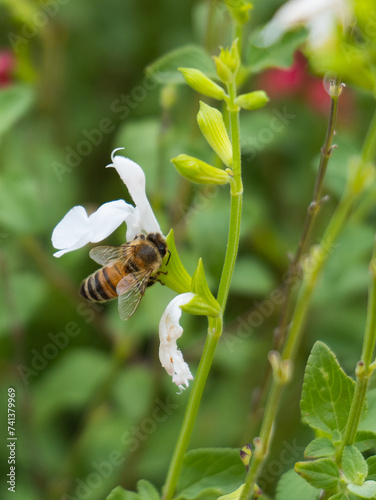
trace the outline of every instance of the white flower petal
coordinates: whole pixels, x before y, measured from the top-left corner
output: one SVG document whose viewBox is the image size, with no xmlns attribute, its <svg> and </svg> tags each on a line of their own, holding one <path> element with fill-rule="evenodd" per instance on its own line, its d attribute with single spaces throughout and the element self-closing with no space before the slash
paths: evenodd
<svg viewBox="0 0 376 500">
<path fill-rule="evenodd" d="M 184 361 L 183 356 L 176 343 L 177 339 L 181 337 L 183 330 L 179 323 L 182 312 L 181 306 L 190 302 L 195 295 L 190 292 L 176 296 L 168 305 L 161 318 L 159 328 L 160 344 L 159 355 L 162 366 L 166 369 L 167 373 L 172 376 L 172 380 L 181 390 L 190 385 L 188 381 L 194 379 L 186 362 Z"/>
<path fill-rule="evenodd" d="M 278 9 L 271 21 L 265 27 L 261 34 L 264 46 L 268 46 L 276 42 L 283 34 L 299 25 L 306 25 L 310 32 L 309 40 L 312 46 L 316 46 L 324 45 L 333 34 L 336 23 L 338 22 L 344 25 L 350 22 L 351 18 L 351 11 L 348 0 L 289 0 Z"/>
<path fill-rule="evenodd" d="M 104 239 L 117 229 L 120 225 L 122 223 L 132 219 L 135 210 L 133 206 L 128 204 L 123 200 L 115 200 L 117 201 L 108 202 L 100 206 L 97 211 L 89 216 L 89 221 L 90 241 L 94 243 L 98 242 Z"/>
<path fill-rule="evenodd" d="M 138 210 L 139 216 L 139 224 L 141 225 L 143 232 L 150 233 L 161 232 L 160 227 L 157 221 L 147 198 L 145 188 L 145 176 L 141 167 L 136 163 L 129 159 L 122 156 L 114 156 L 114 154 L 117 150 L 123 148 L 118 148 L 113 151 L 111 158 L 113 163 L 106 166 L 115 168 L 123 182 L 125 183 L 132 198 Z"/>
<path fill-rule="evenodd" d="M 52 243 L 55 248 L 60 250 L 53 255 L 58 258 L 68 252 L 75 250 L 84 246 L 90 242 L 95 243 L 102 240 L 112 233 L 120 224 L 128 219 L 132 219 L 134 212 L 134 208 L 123 200 L 118 200 L 103 204 L 95 213 L 88 216 L 84 207 L 80 206 L 73 207 L 58 224 L 55 228 L 52 235 Z"/>
<path fill-rule="evenodd" d="M 83 206 L 76 206 L 70 210 L 54 229 L 52 236 L 53 246 L 59 250 L 54 256 L 59 257 L 66 253 L 85 246 L 89 242 L 96 243 L 106 238 L 125 221 L 127 225 L 126 238 L 128 242 L 141 233 L 152 233 L 161 232 L 160 228 L 146 196 L 145 187 L 145 176 L 141 167 L 134 162 L 124 157 L 113 155 L 121 148 L 117 148 L 112 153 L 111 158 L 113 163 L 107 167 L 114 167 L 127 187 L 135 203 L 135 207 L 128 204 L 123 200 L 118 200 L 106 203 L 101 206 L 92 214 L 88 216 Z"/>
<path fill-rule="evenodd" d="M 52 234 L 52 243 L 55 248 L 63 249 L 71 246 L 81 239 L 82 235 L 88 230 L 88 217 L 85 209 L 81 206 L 76 206 L 71 209 L 57 225 Z"/>
</svg>

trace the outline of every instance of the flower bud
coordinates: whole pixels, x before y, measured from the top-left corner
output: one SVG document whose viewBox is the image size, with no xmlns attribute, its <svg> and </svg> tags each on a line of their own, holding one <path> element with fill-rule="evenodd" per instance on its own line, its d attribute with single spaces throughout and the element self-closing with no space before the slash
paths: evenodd
<svg viewBox="0 0 376 500">
<path fill-rule="evenodd" d="M 269 351 L 268 358 L 272 368 L 274 380 L 281 384 L 286 384 L 291 380 L 292 374 L 292 364 L 290 360 L 286 359 L 287 360 L 282 360 L 279 351 Z"/>
<path fill-rule="evenodd" d="M 197 116 L 198 124 L 202 133 L 209 144 L 216 153 L 227 166 L 231 168 L 232 162 L 232 148 L 223 119 L 222 114 L 216 109 L 200 101 L 200 110 Z"/>
<path fill-rule="evenodd" d="M 219 58 L 221 57 L 213 56 L 214 64 L 215 62 L 217 74 L 220 80 L 224 83 L 229 83 L 233 80 L 233 76 L 232 72 L 228 66 Z"/>
<path fill-rule="evenodd" d="M 235 99 L 235 103 L 242 108 L 248 110 L 255 110 L 260 108 L 264 106 L 268 103 L 270 99 L 264 91 L 256 91 L 240 95 Z"/>
<path fill-rule="evenodd" d="M 238 47 L 238 39 L 235 39 L 230 49 L 223 49 L 222 47 L 219 56 L 213 58 L 217 68 L 217 73 L 220 79 L 225 83 L 235 82 L 234 81 L 240 67 L 240 57 Z"/>
<path fill-rule="evenodd" d="M 212 166 L 196 158 L 181 153 L 179 156 L 171 160 L 180 174 L 187 179 L 193 182 L 201 184 L 214 184 L 221 185 L 229 183 L 231 178 L 229 174 L 224 170 Z"/>
<path fill-rule="evenodd" d="M 241 24 L 245 24 L 249 19 L 249 12 L 253 7 L 251 3 L 244 0 L 238 0 L 234 2 L 233 0 L 225 0 L 225 3 L 231 15 L 237 23 Z"/>
<path fill-rule="evenodd" d="M 199 70 L 191 68 L 177 68 L 182 74 L 188 85 L 201 94 L 219 100 L 223 100 L 225 93 L 223 88 L 218 85 L 212 80 Z"/>
<path fill-rule="evenodd" d="M 239 449 L 240 457 L 248 473 L 250 459 L 251 459 L 252 452 L 252 448 L 251 444 L 246 444 L 240 451 Z"/>
<path fill-rule="evenodd" d="M 161 87 L 160 101 L 161 107 L 165 110 L 170 110 L 176 102 L 177 98 L 176 86 L 172 84 Z"/>
</svg>

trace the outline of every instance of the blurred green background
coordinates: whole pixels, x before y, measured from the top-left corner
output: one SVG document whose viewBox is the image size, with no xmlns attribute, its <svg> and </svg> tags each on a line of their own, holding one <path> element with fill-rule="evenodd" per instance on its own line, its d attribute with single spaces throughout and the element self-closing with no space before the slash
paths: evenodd
<svg viewBox="0 0 376 500">
<path fill-rule="evenodd" d="M 11 497 L 2 480 L 0 498 L 41 499 L 79 498 L 102 499 L 118 483 L 132 490 L 140 477 L 162 487 L 190 389 L 179 395 L 158 360 L 158 322 L 174 292 L 158 284 L 148 290 L 136 314 L 126 324 L 119 319 L 115 302 L 99 308 L 86 304 L 77 293 L 81 280 L 96 269 L 85 248 L 55 260 L 50 239 L 53 228 L 73 205 L 83 204 L 90 212 L 106 201 L 130 197 L 114 171 L 105 170 L 114 147 L 125 147 L 124 154 L 140 164 L 146 172 L 148 194 L 164 234 L 174 227 L 179 255 L 191 274 L 201 256 L 214 293 L 220 276 L 228 229 L 229 200 L 227 189 L 195 186 L 180 178 L 169 160 L 180 153 L 193 154 L 207 161 L 215 162 L 196 125 L 199 98 L 165 64 L 160 72 L 154 62 L 168 52 L 191 43 L 205 48 L 211 56 L 232 40 L 231 21 L 222 3 L 198 1 L 39 0 L 0 1 L 0 396 L 0 469 L 2 479 L 9 470 L 5 441 L 7 387 L 16 387 L 17 493 Z M 245 196 L 240 252 L 225 320 L 225 332 L 216 354 L 190 447 L 240 447 L 254 437 L 258 421 L 251 415 L 252 399 L 262 377 L 279 311 L 271 299 L 288 266 L 288 253 L 295 250 L 311 195 L 326 128 L 329 102 L 321 77 L 313 76 L 303 55 L 294 51 L 306 36 L 299 32 L 286 48 L 285 71 L 260 68 L 245 84 L 244 90 L 266 89 L 272 100 L 266 108 L 241 116 Z M 272 456 L 259 485 L 272 495 L 279 475 L 300 458 L 311 433 L 300 424 L 299 399 L 305 362 L 315 338 L 327 342 L 349 374 L 353 372 L 360 353 L 366 311 L 368 271 L 375 225 L 374 190 L 351 217 L 317 287 L 293 383 L 289 386 L 278 421 Z M 320 237 L 344 187 L 348 158 L 359 151 L 372 113 L 373 99 L 348 83 L 341 99 L 335 142 L 338 146 L 329 165 L 324 191 L 331 196 L 320 213 L 314 241 Z M 199 317 L 183 317 L 185 332 L 179 344 L 194 375 L 205 340 L 206 322 Z M 268 20 L 281 1 L 255 2 L 248 32 Z M 105 243 L 122 244 L 126 235 L 123 225 Z M 158 83 L 150 74 L 157 72 Z"/>
</svg>

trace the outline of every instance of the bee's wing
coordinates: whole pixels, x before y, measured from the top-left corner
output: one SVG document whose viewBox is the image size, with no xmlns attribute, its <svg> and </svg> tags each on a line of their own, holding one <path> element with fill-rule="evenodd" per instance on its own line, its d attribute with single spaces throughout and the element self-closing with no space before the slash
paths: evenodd
<svg viewBox="0 0 376 500">
<path fill-rule="evenodd" d="M 150 271 L 142 271 L 137 273 L 131 273 L 122 278 L 118 284 L 116 290 L 118 294 L 118 305 L 120 317 L 122 320 L 126 320 L 134 314 L 145 292 L 151 273 Z"/>
<path fill-rule="evenodd" d="M 121 246 L 97 246 L 90 250 L 89 254 L 92 260 L 103 266 L 111 265 L 116 261 L 120 259 L 124 259 L 126 255 L 126 250 Z"/>
</svg>

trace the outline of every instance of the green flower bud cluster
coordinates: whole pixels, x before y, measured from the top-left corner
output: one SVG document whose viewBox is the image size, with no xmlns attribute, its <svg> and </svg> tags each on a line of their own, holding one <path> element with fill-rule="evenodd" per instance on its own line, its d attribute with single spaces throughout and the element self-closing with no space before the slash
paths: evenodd
<svg viewBox="0 0 376 500">
<path fill-rule="evenodd" d="M 254 7 L 251 3 L 246 0 L 225 0 L 226 6 L 234 20 L 240 25 L 247 23 L 249 19 L 249 11 Z"/>
<path fill-rule="evenodd" d="M 197 116 L 198 124 L 203 135 L 210 146 L 227 168 L 223 169 L 212 166 L 197 158 L 182 154 L 171 160 L 181 175 L 192 182 L 203 184 L 223 185 L 233 182 L 232 167 L 232 145 L 224 121 L 223 115 L 219 110 L 200 101 L 200 109 Z M 221 48 L 219 56 L 214 57 L 218 78 L 227 88 L 227 93 L 224 88 L 198 69 L 182 67 L 178 68 L 188 85 L 202 95 L 225 102 L 229 111 L 236 111 L 240 109 L 253 110 L 261 108 L 268 103 L 269 99 L 265 92 L 260 90 L 240 95 L 234 98 L 229 87 L 234 85 L 241 66 L 238 42 L 237 38 L 228 49 Z M 242 16 L 251 8 L 251 4 L 243 0 L 229 1 L 228 7 L 233 15 L 236 10 L 237 15 Z"/>
</svg>

